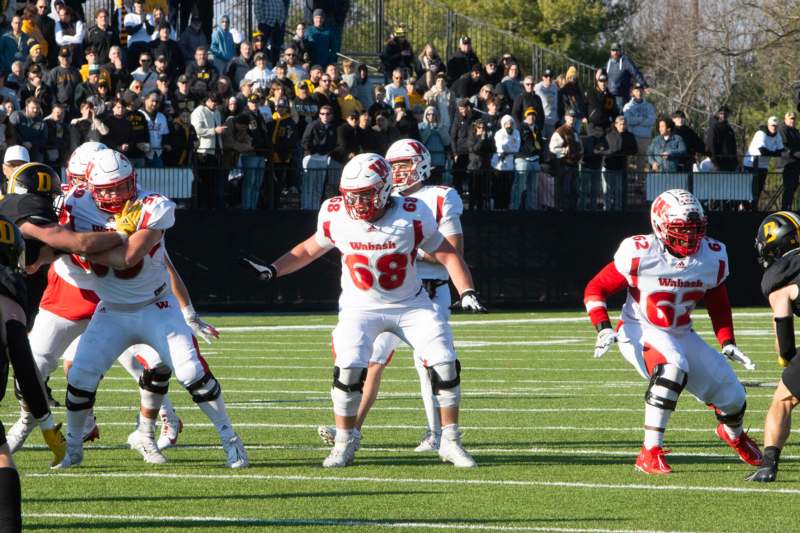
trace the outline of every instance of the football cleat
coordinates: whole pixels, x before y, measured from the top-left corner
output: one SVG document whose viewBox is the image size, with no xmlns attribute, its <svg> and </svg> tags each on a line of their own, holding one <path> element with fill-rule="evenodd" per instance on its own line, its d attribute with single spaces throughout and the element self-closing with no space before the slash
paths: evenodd
<svg viewBox="0 0 800 533">
<path fill-rule="evenodd" d="M 157 442 L 157 445 L 160 450 L 176 446 L 179 434 L 182 432 L 183 426 L 182 422 L 173 409 L 172 410 L 159 412 L 162 424 L 160 436 Z"/>
<path fill-rule="evenodd" d="M 56 469 L 61 470 L 78 466 L 83 462 L 83 449 L 82 445 L 75 447 L 67 446 L 66 454 L 60 463 L 51 467 L 51 469 Z"/>
<path fill-rule="evenodd" d="M 337 441 L 334 446 L 329 455 L 323 462 L 323 467 L 328 468 L 345 467 L 350 465 L 354 462 L 355 453 L 360 447 L 361 434 L 358 430 L 354 429 L 350 438 L 344 441 Z"/>
<path fill-rule="evenodd" d="M 96 423 L 96 417 L 94 416 L 89 417 L 91 418 L 87 418 L 87 422 L 84 429 L 83 442 L 92 442 L 100 438 L 100 433 L 98 425 Z"/>
<path fill-rule="evenodd" d="M 131 449 L 138 451 L 142 456 L 145 462 L 151 464 L 163 464 L 167 462 L 167 458 L 160 451 L 157 446 L 153 436 L 147 435 L 141 432 L 137 429 L 129 435 L 127 441 Z"/>
<path fill-rule="evenodd" d="M 223 442 L 223 447 L 227 457 L 227 464 L 229 468 L 246 468 L 250 466 L 248 455 L 239 436 L 236 435 L 226 442 Z"/>
<path fill-rule="evenodd" d="M 335 446 L 336 427 L 320 426 L 317 429 L 318 434 L 325 445 L 330 446 Z"/>
<path fill-rule="evenodd" d="M 465 450 L 461 443 L 461 434 L 458 433 L 457 438 L 453 439 L 442 437 L 438 449 L 438 453 L 443 462 L 450 462 L 459 468 L 472 468 L 477 467 L 477 464 L 470 454 Z"/>
<path fill-rule="evenodd" d="M 43 437 L 49 449 L 50 449 L 54 456 L 50 466 L 54 467 L 62 462 L 65 457 L 67 450 L 67 446 L 65 438 L 61 431 L 62 423 L 58 423 L 52 428 L 42 430 Z"/>
<path fill-rule="evenodd" d="M 665 450 L 659 446 L 655 446 L 649 449 L 643 446 L 636 460 L 635 467 L 639 471 L 650 474 L 659 475 L 670 474 L 672 470 L 665 460 L 665 455 L 670 452 Z"/>
<path fill-rule="evenodd" d="M 428 430 L 424 434 L 418 446 L 413 450 L 418 453 L 429 452 L 438 452 L 440 445 L 440 438 Z"/>
<path fill-rule="evenodd" d="M 775 482 L 777 475 L 777 464 L 772 464 L 767 466 L 763 466 L 759 468 L 745 478 L 745 481 L 762 482 Z"/>
<path fill-rule="evenodd" d="M 28 436 L 32 433 L 33 429 L 37 426 L 37 422 L 31 413 L 21 410 L 19 419 L 16 421 L 8 431 L 6 435 L 7 443 L 12 454 L 21 449 Z"/>
<path fill-rule="evenodd" d="M 726 432 L 722 423 L 719 423 L 716 429 L 716 435 L 737 452 L 741 460 L 753 466 L 760 466 L 763 461 L 763 456 L 758 446 L 749 436 L 746 432 L 742 432 L 737 438 L 731 439 Z"/>
</svg>

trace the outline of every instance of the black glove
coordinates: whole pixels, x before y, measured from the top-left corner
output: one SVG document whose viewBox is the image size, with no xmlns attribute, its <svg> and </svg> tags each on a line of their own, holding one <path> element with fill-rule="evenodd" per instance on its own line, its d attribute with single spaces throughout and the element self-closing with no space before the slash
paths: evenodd
<svg viewBox="0 0 800 533">
<path fill-rule="evenodd" d="M 277 269 L 272 265 L 265 265 L 256 259 L 248 257 L 243 257 L 238 261 L 242 267 L 250 271 L 255 273 L 260 281 L 270 282 L 277 277 Z"/>
</svg>

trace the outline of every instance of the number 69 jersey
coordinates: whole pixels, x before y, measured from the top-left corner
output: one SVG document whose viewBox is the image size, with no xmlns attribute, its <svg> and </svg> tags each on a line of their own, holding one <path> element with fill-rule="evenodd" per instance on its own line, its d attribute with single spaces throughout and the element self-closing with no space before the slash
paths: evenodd
<svg viewBox="0 0 800 533">
<path fill-rule="evenodd" d="M 94 290 L 103 302 L 122 304 L 135 304 L 149 302 L 167 292 L 168 274 L 166 264 L 166 253 L 163 237 L 161 241 L 150 250 L 139 263 L 126 270 L 117 270 L 101 265 L 93 264 L 74 256 L 77 264 L 93 274 L 89 279 L 89 286 L 83 286 L 86 280 L 76 279 L 80 288 Z M 76 232 L 116 231 L 114 216 L 98 209 L 89 191 L 83 188 L 74 188 L 64 200 L 64 210 L 62 214 L 62 224 L 66 223 Z M 143 205 L 142 213 L 137 229 L 166 230 L 173 226 L 175 221 L 175 203 L 165 197 L 139 190 L 134 201 L 141 201 Z"/>
<path fill-rule="evenodd" d="M 328 199 L 324 202 L 319 213 L 315 240 L 324 249 L 338 248 L 342 254 L 341 293 L 339 304 L 341 309 L 349 308 L 376 309 L 390 307 L 403 307 L 421 291 L 421 282 L 415 270 L 416 253 L 418 248 L 430 253 L 438 248 L 443 239 L 437 228 L 433 215 L 423 202 L 411 197 L 404 198 L 392 197 L 383 216 L 378 221 L 370 222 L 353 220 L 347 213 L 341 196 Z"/>
<path fill-rule="evenodd" d="M 622 311 L 622 321 L 637 321 L 643 325 L 676 332 L 689 331 L 692 323 L 690 314 L 700 300 L 705 300 L 720 343 L 733 337 L 729 303 L 724 282 L 729 274 L 727 253 L 723 244 L 710 238 L 704 238 L 698 251 L 690 256 L 679 258 L 669 253 L 653 234 L 634 236 L 623 240 L 612 261 L 587 285 L 585 293 L 585 305 L 592 321 L 596 326 L 609 318 L 606 309 L 606 297 L 627 287 L 628 295 Z"/>
</svg>

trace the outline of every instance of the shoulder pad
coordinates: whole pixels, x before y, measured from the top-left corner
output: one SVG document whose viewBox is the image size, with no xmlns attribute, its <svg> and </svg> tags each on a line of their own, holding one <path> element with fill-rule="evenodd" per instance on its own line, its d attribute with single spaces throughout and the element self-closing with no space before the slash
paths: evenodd
<svg viewBox="0 0 800 533">
<path fill-rule="evenodd" d="M 173 226 L 175 222 L 175 203 L 166 197 L 158 194 L 151 194 L 145 193 L 139 198 L 143 204 L 142 216 L 139 225 L 139 229 L 167 230 Z"/>
<path fill-rule="evenodd" d="M 45 196 L 36 194 L 24 194 L 18 196 L 19 198 L 16 204 L 16 213 L 14 213 L 14 222 L 17 223 L 25 219 L 38 226 L 54 223 L 58 221 L 51 199 Z"/>
<path fill-rule="evenodd" d="M 766 299 L 774 291 L 797 282 L 800 277 L 800 252 L 792 252 L 772 264 L 763 274 L 761 284 L 761 289 Z"/>
</svg>

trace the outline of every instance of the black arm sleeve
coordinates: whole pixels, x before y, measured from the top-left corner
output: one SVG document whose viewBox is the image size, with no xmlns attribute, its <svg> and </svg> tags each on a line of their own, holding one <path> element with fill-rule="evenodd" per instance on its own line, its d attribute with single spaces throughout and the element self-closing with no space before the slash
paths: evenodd
<svg viewBox="0 0 800 533">
<path fill-rule="evenodd" d="M 5 323 L 7 342 L 8 354 L 19 389 L 33 416 L 38 419 L 42 418 L 50 411 L 42 382 L 33 358 L 25 325 L 16 320 L 12 320 Z"/>
<path fill-rule="evenodd" d="M 792 315 L 785 317 L 774 317 L 779 352 L 780 357 L 789 362 L 796 354 L 795 336 Z"/>
</svg>

